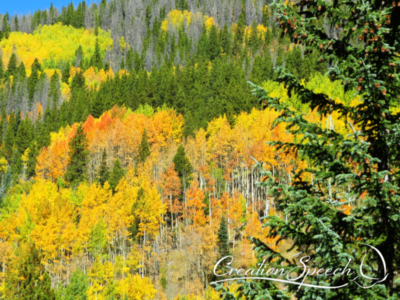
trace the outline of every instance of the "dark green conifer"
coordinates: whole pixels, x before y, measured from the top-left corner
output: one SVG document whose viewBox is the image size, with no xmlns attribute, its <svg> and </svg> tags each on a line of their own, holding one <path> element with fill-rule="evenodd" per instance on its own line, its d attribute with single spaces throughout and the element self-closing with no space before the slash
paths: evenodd
<svg viewBox="0 0 400 300">
<path fill-rule="evenodd" d="M 11 162 L 13 155 L 13 148 L 15 139 L 14 126 L 13 122 L 8 122 L 6 129 L 5 137 L 4 142 L 4 153 L 5 157 L 9 163 Z"/>
<path fill-rule="evenodd" d="M 3 80 L 4 76 L 4 70 L 2 57 L 0 54 L 0 81 Z M 1 40 L 1 30 L 0 32 L 0 42 Z"/>
<path fill-rule="evenodd" d="M 6 77 L 13 76 L 14 76 L 14 78 L 17 73 L 17 58 L 15 53 L 12 53 L 12 54 L 9 61 L 6 73 L 5 75 Z"/>
<path fill-rule="evenodd" d="M 103 113 L 104 111 L 103 107 L 104 95 L 100 93 L 97 93 L 95 97 L 92 101 L 93 101 L 91 107 L 90 106 L 90 111 L 91 115 L 95 118 L 99 118 Z"/>
<path fill-rule="evenodd" d="M 219 255 L 219 259 L 230 255 L 229 243 L 228 236 L 228 228 L 226 218 L 225 216 L 222 216 L 219 229 L 218 232 L 218 245 Z"/>
<path fill-rule="evenodd" d="M 71 67 L 69 62 L 68 61 L 64 67 L 62 74 L 62 82 L 67 83 L 68 85 L 68 81 L 70 77 L 70 69 Z"/>
<path fill-rule="evenodd" d="M 18 151 L 23 154 L 25 151 L 29 146 L 34 137 L 33 134 L 33 125 L 30 119 L 25 119 L 23 120 L 22 120 L 19 127 L 18 126 L 17 134 L 15 140 L 15 146 Z"/>
<path fill-rule="evenodd" d="M 93 56 L 92 56 L 90 64 L 95 67 L 99 69 L 102 69 L 102 59 L 101 55 L 100 46 L 98 40 L 98 38 L 96 38 L 95 49 Z"/>
<path fill-rule="evenodd" d="M 144 163 L 149 155 L 150 155 L 150 146 L 148 140 L 147 131 L 148 130 L 144 129 L 142 136 L 141 142 L 139 146 L 138 153 L 137 162 L 140 163 Z"/>
<path fill-rule="evenodd" d="M 29 78 L 28 85 L 28 90 L 30 103 L 32 103 L 36 86 L 39 80 L 39 72 L 43 71 L 42 70 L 41 66 L 37 58 L 36 58 L 31 68 L 31 74 Z"/>
<path fill-rule="evenodd" d="M 89 153 L 87 149 L 87 142 L 86 133 L 84 133 L 82 125 L 79 125 L 74 136 L 69 143 L 69 153 L 70 161 L 67 167 L 67 170 L 65 174 L 65 180 L 70 183 L 71 186 L 74 186 L 83 181 L 87 178 L 87 162 Z"/>
<path fill-rule="evenodd" d="M 16 148 L 14 151 L 14 153 L 12 158 L 11 167 L 11 168 L 13 176 L 13 185 L 15 185 L 17 184 L 19 179 L 19 175 L 21 175 L 23 168 L 23 164 L 21 154 Z"/>
<path fill-rule="evenodd" d="M 219 40 L 217 29 L 215 25 L 212 25 L 209 36 L 208 47 L 208 54 L 211 61 L 220 56 L 221 50 L 221 46 Z"/>
<path fill-rule="evenodd" d="M 119 159 L 117 158 L 114 162 L 112 170 L 109 177 L 109 182 L 110 186 L 113 191 L 114 192 L 120 181 L 125 175 L 125 170 L 122 166 Z"/>
<path fill-rule="evenodd" d="M 104 149 L 102 153 L 98 175 L 98 180 L 101 186 L 104 186 L 104 183 L 109 180 L 109 171 L 107 163 L 107 153 L 105 149 Z"/>
<path fill-rule="evenodd" d="M 26 69 L 24 64 L 21 60 L 19 67 L 18 65 L 18 69 L 17 72 L 20 77 L 20 78 L 25 79 L 26 77 Z M 56 71 L 55 73 L 57 73 Z"/>
<path fill-rule="evenodd" d="M 186 155 L 184 147 L 180 144 L 178 148 L 177 152 L 173 159 L 173 163 L 175 164 L 175 169 L 181 181 L 182 186 L 181 190 L 184 191 L 189 187 L 189 183 L 192 179 L 193 168 L 190 162 L 188 157 Z"/>
<path fill-rule="evenodd" d="M 276 147 L 278 151 L 292 151 L 297 154 L 296 160 L 308 161 L 307 166 L 295 168 L 290 180 L 280 174 L 269 171 L 260 162 L 256 166 L 264 180 L 258 185 L 268 190 L 278 212 L 287 217 L 283 219 L 276 214 L 267 218 L 265 226 L 270 230 L 266 238 L 282 237 L 291 241 L 291 250 L 303 252 L 302 259 L 308 258 L 307 270 L 345 269 L 350 271 L 338 276 L 318 276 L 308 277 L 308 283 L 315 284 L 304 289 L 288 283 L 285 292 L 273 282 L 267 280 L 255 281 L 241 281 L 237 297 L 224 291 L 222 296 L 231 299 L 320 299 L 397 299 L 400 292 L 400 287 L 397 273 L 400 262 L 398 251 L 400 244 L 399 216 L 400 206 L 400 150 L 400 114 L 396 112 L 400 90 L 399 82 L 392 79 L 399 63 L 397 54 L 400 50 L 398 41 L 399 27 L 398 8 L 390 2 L 377 2 L 366 0 L 361 4 L 350 1 L 340 1 L 336 4 L 316 2 L 301 6 L 301 15 L 296 10 L 299 6 L 285 5 L 281 2 L 274 2 L 275 13 L 284 33 L 290 36 L 293 42 L 299 37 L 286 20 L 294 20 L 294 27 L 301 24 L 300 37 L 308 52 L 318 52 L 320 61 L 328 61 L 331 65 L 327 74 L 331 80 L 343 84 L 343 94 L 348 92 L 359 101 L 354 105 L 347 105 L 336 99 L 327 91 L 316 90 L 305 85 L 285 68 L 277 67 L 275 79 L 286 87 L 289 96 L 296 95 L 300 102 L 323 116 L 335 115 L 346 120 L 348 129 L 344 131 L 329 124 L 305 119 L 303 111 L 278 98 L 272 98 L 270 92 L 252 84 L 254 95 L 279 114 L 273 125 L 288 128 L 295 139 L 289 142 L 268 142 L 269 146 Z M 260 262 L 265 258 L 269 263 L 269 268 L 283 268 L 285 272 L 298 267 L 298 259 L 293 259 L 256 238 L 252 238 Z M 343 20 L 342 35 L 333 38 L 325 33 L 325 28 L 336 28 L 338 20 Z M 318 28 L 315 19 L 324 19 L 324 28 Z"/>
<path fill-rule="evenodd" d="M 36 176 L 36 170 L 35 172 L 37 161 L 37 157 L 39 154 L 38 148 L 37 147 L 36 142 L 32 141 L 29 147 L 27 166 L 27 174 L 28 178 L 31 178 Z"/>
<path fill-rule="evenodd" d="M 145 200 L 146 196 L 145 191 L 143 187 L 140 187 L 138 191 L 137 198 L 135 202 L 133 204 L 131 209 L 131 213 L 134 217 L 135 216 L 137 209 L 138 206 Z M 131 237 L 134 241 L 138 239 L 139 228 L 140 220 L 139 218 L 135 217 L 132 223 L 128 229 L 129 232 Z"/>
<path fill-rule="evenodd" d="M 241 14 L 240 14 L 237 26 L 236 33 L 236 37 L 239 44 L 241 45 L 241 44 L 244 40 L 244 36 L 246 23 L 245 14 L 243 10 L 242 10 Z"/>
<path fill-rule="evenodd" d="M 278 46 L 277 54 L 276 58 L 275 67 L 278 67 L 283 65 L 283 50 L 281 46 Z"/>
<path fill-rule="evenodd" d="M 231 52 L 231 37 L 228 30 L 228 26 L 225 22 L 223 29 L 221 30 L 220 37 L 221 45 L 223 53 L 225 53 L 225 55 L 229 55 Z"/>
<path fill-rule="evenodd" d="M 46 123 L 38 121 L 36 125 L 36 129 L 37 145 L 38 149 L 40 149 L 44 147 L 48 147 L 50 144 L 51 140 L 50 136 L 50 132 Z"/>
</svg>

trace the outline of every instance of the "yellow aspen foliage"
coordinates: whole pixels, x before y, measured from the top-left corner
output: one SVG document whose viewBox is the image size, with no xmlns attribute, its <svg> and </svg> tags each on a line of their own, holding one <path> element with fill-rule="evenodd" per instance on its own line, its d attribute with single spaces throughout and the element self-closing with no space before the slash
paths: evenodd
<svg viewBox="0 0 400 300">
<path fill-rule="evenodd" d="M 103 293 L 112 282 L 114 277 L 114 268 L 112 263 L 105 260 L 103 264 L 98 256 L 88 273 L 89 280 L 91 285 L 88 290 L 88 300 L 97 299 L 97 300 L 102 299 L 106 299 Z"/>
<path fill-rule="evenodd" d="M 242 203 L 242 199 L 245 201 L 240 194 L 237 193 L 233 196 L 228 196 L 226 206 L 226 214 L 229 219 L 229 225 L 232 229 L 236 229 L 240 227 L 242 225 L 243 207 Z"/>
<path fill-rule="evenodd" d="M 190 25 L 191 21 L 192 13 L 186 10 L 182 12 L 182 11 L 175 9 L 176 10 L 171 10 L 168 14 L 166 19 L 164 20 L 163 21 L 161 27 L 163 31 L 167 31 L 170 27 L 180 28 L 184 25 L 184 21 L 187 25 Z"/>
<path fill-rule="evenodd" d="M 254 255 L 253 245 L 249 239 L 248 238 L 244 238 L 241 242 L 239 246 L 239 249 L 240 259 L 243 265 L 247 266 L 248 267 L 253 264 L 254 266 L 257 262 L 257 260 L 255 256 Z"/>
<path fill-rule="evenodd" d="M 137 190 L 139 189 L 128 184 L 125 178 L 123 177 L 116 188 L 116 192 L 113 196 L 109 198 L 105 208 L 104 215 L 105 223 L 107 224 L 111 239 L 117 240 L 121 240 L 126 239 L 129 233 L 127 230 L 134 218 L 131 213 L 131 209 L 136 200 L 137 196 Z M 105 188 L 108 188 L 108 181 L 105 185 Z"/>
<path fill-rule="evenodd" d="M 37 247 L 41 248 L 47 259 L 54 258 L 58 250 L 63 248 L 62 243 L 67 243 L 61 239 L 63 229 L 74 227 L 74 221 L 76 217 L 76 211 L 73 204 L 67 198 L 68 194 L 63 192 L 59 193 L 56 185 L 48 181 L 40 180 L 32 186 L 31 191 L 29 195 L 23 194 L 17 211 L 11 214 L 8 219 L 1 220 L 0 225 L 6 238 L 11 242 L 21 241 L 22 242 L 33 241 Z M 71 240 L 76 239 L 73 235 Z"/>
<path fill-rule="evenodd" d="M 90 234 L 92 228 L 97 225 L 99 221 L 104 215 L 107 207 L 107 203 L 112 196 L 112 192 L 107 181 L 103 188 L 99 185 L 95 184 L 91 185 L 82 201 L 82 206 L 81 217 L 78 229 L 80 237 L 81 235 L 84 239 L 84 243 L 88 241 Z"/>
<path fill-rule="evenodd" d="M 132 247 L 125 259 L 124 259 L 119 255 L 116 257 L 114 267 L 114 272 L 116 276 L 117 274 L 117 278 L 123 278 L 126 274 L 131 273 L 143 266 L 140 264 L 141 258 L 141 256 L 139 251 L 137 247 Z"/>
<path fill-rule="evenodd" d="M 98 38 L 100 49 L 104 51 L 113 46 L 113 42 L 110 36 L 110 33 L 99 29 L 98 37 L 96 37 L 93 30 L 77 29 L 71 26 L 65 26 L 58 22 L 57 24 L 40 26 L 31 34 L 24 33 L 16 31 L 11 32 L 9 38 L 1 40 L 0 45 L 3 51 L 3 65 L 7 65 L 13 51 L 15 51 L 17 56 L 24 64 L 27 70 L 27 75 L 29 76 L 31 67 L 36 57 L 45 69 L 53 69 L 61 61 L 71 61 L 74 57 L 78 46 L 82 45 L 83 55 L 83 59 L 89 59 L 94 53 L 96 38 Z"/>
<path fill-rule="evenodd" d="M 142 235 L 146 234 L 152 237 L 158 236 L 159 230 L 159 226 L 164 223 L 162 216 L 166 213 L 167 203 L 162 203 L 161 196 L 158 192 L 156 186 L 147 181 L 144 177 L 140 187 L 144 190 L 144 197 L 140 197 L 137 202 L 135 206 L 135 210 L 133 212 L 134 216 L 140 220 L 139 227 L 139 231 L 138 235 Z"/>
<path fill-rule="evenodd" d="M 278 236 L 274 238 L 266 238 L 266 234 L 268 233 L 269 229 L 265 227 L 261 226 L 263 225 L 259 218 L 259 216 L 257 212 L 253 210 L 249 210 L 246 216 L 247 223 L 245 228 L 244 235 L 245 237 L 249 237 L 251 236 L 257 238 L 268 245 L 271 249 L 278 250 L 278 245 L 276 245 L 276 241 L 281 237 Z M 270 215 L 274 215 L 275 213 L 273 209 L 271 209 L 269 213 Z"/>
<path fill-rule="evenodd" d="M 213 25 L 215 25 L 215 23 L 213 17 L 204 16 L 204 22 L 207 30 L 210 30 Z"/>
<path fill-rule="evenodd" d="M 213 18 L 206 15 L 204 15 L 200 12 L 193 13 L 186 10 L 182 12 L 182 11 L 175 9 L 169 12 L 166 18 L 162 22 L 161 27 L 164 32 L 168 31 L 171 28 L 178 28 L 176 29 L 182 28 L 184 24 L 190 25 L 193 20 L 201 20 L 205 23 L 207 30 L 211 29 L 212 25 L 215 25 Z"/>
<path fill-rule="evenodd" d="M 107 72 L 103 69 L 97 70 L 97 73 L 93 66 L 92 66 L 83 73 L 83 77 L 85 78 L 86 85 L 90 88 L 99 90 L 97 89 L 99 88 L 101 83 L 107 80 L 107 78 L 114 78 L 114 73 L 111 67 Z M 74 76 L 79 68 L 76 68 L 72 67 L 71 70 L 70 74 L 72 74 L 69 81 L 71 82 L 72 80 L 71 78 Z"/>
<path fill-rule="evenodd" d="M 5 173 L 6 172 L 8 163 L 4 156 L 0 158 L 0 171 L 1 173 Z"/>
<path fill-rule="evenodd" d="M 134 300 L 145 300 L 154 298 L 157 292 L 149 278 L 146 277 L 142 278 L 139 274 L 133 275 L 129 274 L 127 277 L 119 281 L 116 289 L 117 295 L 123 299 L 127 296 L 128 298 Z"/>
</svg>

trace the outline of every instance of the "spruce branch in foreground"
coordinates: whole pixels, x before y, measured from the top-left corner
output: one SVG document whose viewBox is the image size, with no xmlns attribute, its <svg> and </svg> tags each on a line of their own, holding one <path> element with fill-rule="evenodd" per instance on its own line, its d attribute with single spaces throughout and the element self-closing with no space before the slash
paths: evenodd
<svg viewBox="0 0 400 300">
<path fill-rule="evenodd" d="M 399 130 L 400 126 L 399 113 L 393 112 L 399 107 L 400 85 L 398 74 L 400 46 L 397 38 L 400 21 L 400 7 L 389 2 L 375 1 L 301 1 L 292 7 L 287 6 L 281 1 L 274 1 L 273 6 L 283 35 L 288 34 L 293 42 L 303 45 L 306 55 L 314 51 L 320 53 L 320 63 L 327 61 L 331 64 L 327 74 L 332 81 L 341 80 L 345 91 L 353 91 L 359 102 L 354 105 L 347 105 L 322 93 L 315 93 L 306 87 L 283 67 L 276 67 L 277 81 L 285 84 L 289 96 L 296 94 L 302 103 L 318 111 L 321 116 L 328 116 L 335 112 L 348 121 L 350 134 L 343 134 L 331 128 L 307 121 L 302 114 L 276 98 L 271 98 L 265 90 L 252 84 L 254 95 L 266 106 L 281 112 L 274 125 L 282 123 L 297 139 L 293 143 L 277 142 L 268 142 L 278 149 L 297 152 L 298 158 L 311 162 L 308 167 L 296 169 L 292 184 L 285 184 L 282 178 L 276 178 L 260 164 L 264 181 L 258 185 L 268 187 L 278 210 L 288 217 L 285 221 L 275 215 L 267 218 L 266 224 L 270 229 L 269 237 L 279 236 L 283 239 L 293 241 L 292 249 L 305 253 L 310 256 L 308 268 L 326 269 L 343 267 L 350 261 L 347 268 L 353 271 L 353 276 L 343 276 L 339 273 L 331 276 L 308 276 L 305 283 L 321 286 L 346 286 L 336 289 L 307 287 L 289 284 L 285 293 L 294 295 L 298 299 L 396 299 L 400 291 L 399 279 L 395 278 L 400 266 L 400 257 L 397 253 L 400 241 L 400 200 L 399 195 L 400 171 Z M 253 239 L 260 261 L 267 257 L 274 267 L 294 268 L 296 263 L 275 252 L 258 240 Z M 265 281 L 242 281 L 238 291 L 249 299 L 261 299 L 265 294 Z M 320 18 L 324 18 L 330 27 L 329 32 L 316 24 Z M 377 253 L 365 244 L 375 247 L 381 252 L 386 263 L 386 269 Z M 351 205 L 351 211 L 345 213 L 342 205 Z M 232 298 L 232 293 L 225 292 L 225 299 Z M 365 253 L 365 258 L 361 275 L 360 266 Z M 271 294 L 272 299 L 280 298 Z"/>
</svg>

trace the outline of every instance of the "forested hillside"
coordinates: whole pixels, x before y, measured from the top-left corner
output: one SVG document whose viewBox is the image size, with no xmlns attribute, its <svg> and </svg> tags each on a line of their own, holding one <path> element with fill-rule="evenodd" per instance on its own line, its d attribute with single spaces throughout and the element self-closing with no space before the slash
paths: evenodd
<svg viewBox="0 0 400 300">
<path fill-rule="evenodd" d="M 258 169 L 254 169 L 255 161 L 263 161 L 265 167 L 288 184 L 292 183 L 295 170 L 312 165 L 312 161 L 300 159 L 295 151 L 265 144 L 268 141 L 293 142 L 297 140 L 283 125 L 273 126 L 273 121 L 281 115 L 252 94 L 248 81 L 267 87 L 271 97 L 279 97 L 292 108 L 304 112 L 304 119 L 344 134 L 353 132 L 347 121 L 332 113 L 321 116 L 283 86 L 275 82 L 274 68 L 282 65 L 314 93 L 328 93 L 331 98 L 344 105 L 353 106 L 360 100 L 352 91 L 345 91 L 340 82 L 333 82 L 325 75 L 330 65 L 316 52 L 305 51 L 305 45 L 282 36 L 268 1 L 254 0 L 211 1 L 183 0 L 103 0 L 98 4 L 71 4 L 59 10 L 55 7 L 25 15 L 0 15 L 0 294 L 4 299 L 219 299 L 221 295 L 208 284 L 214 280 L 213 266 L 222 257 L 234 253 L 236 267 L 249 267 L 257 262 L 249 237 L 256 237 L 277 251 L 289 249 L 293 240 L 265 237 L 269 231 L 261 217 L 272 215 L 288 218 L 277 209 L 268 189 L 255 184 L 263 179 Z M 313 24 L 322 30 L 331 31 L 322 18 Z M 352 207 L 347 204 L 340 207 L 349 215 Z"/>
</svg>

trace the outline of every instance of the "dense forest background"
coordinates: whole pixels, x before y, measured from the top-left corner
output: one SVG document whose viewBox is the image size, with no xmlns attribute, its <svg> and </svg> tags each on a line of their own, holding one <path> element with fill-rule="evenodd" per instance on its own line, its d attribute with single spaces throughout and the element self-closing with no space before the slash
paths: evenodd
<svg viewBox="0 0 400 300">
<path fill-rule="evenodd" d="M 297 160 L 295 153 L 278 151 L 264 142 L 274 140 L 290 141 L 293 137 L 282 127 L 271 128 L 277 113 L 266 108 L 252 95 L 247 80 L 267 87 L 297 109 L 304 111 L 309 120 L 320 121 L 319 116 L 274 82 L 274 67 L 283 66 L 310 88 L 320 90 L 348 104 L 356 100 L 337 83 L 324 76 L 329 66 L 316 53 L 305 53 L 302 45 L 281 37 L 268 1 L 249 0 L 185 1 L 102 0 L 99 4 L 88 5 L 83 0 L 76 8 L 72 3 L 60 11 L 53 7 L 27 15 L 0 15 L 0 143 L 0 233 L 1 293 L 7 300 L 30 296 L 36 299 L 126 299 L 217 299 L 220 295 L 207 285 L 213 280 L 212 269 L 219 257 L 233 252 L 238 258 L 237 265 L 248 266 L 255 262 L 248 236 L 266 237 L 261 216 L 277 213 L 266 189 L 255 186 L 260 177 L 251 158 L 264 161 L 273 172 L 282 176 L 290 183 L 292 170 L 309 162 Z M 322 119 L 326 127 L 344 131 L 349 130 L 335 114 Z M 315 25 L 333 35 L 341 32 L 326 26 L 322 18 Z M 289 247 L 266 240 L 273 247 Z"/>
</svg>

